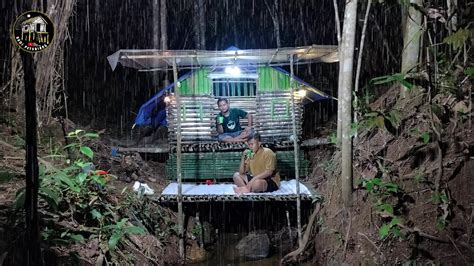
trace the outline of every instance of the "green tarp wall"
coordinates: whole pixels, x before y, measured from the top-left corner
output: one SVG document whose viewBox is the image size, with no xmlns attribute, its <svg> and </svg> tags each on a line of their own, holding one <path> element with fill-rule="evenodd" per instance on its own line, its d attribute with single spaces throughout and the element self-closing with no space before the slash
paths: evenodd
<svg viewBox="0 0 474 266">
<path fill-rule="evenodd" d="M 290 91 L 290 77 L 270 67 L 259 67 L 257 70 L 258 75 L 258 79 L 257 88 L 259 92 L 286 91 Z"/>
<path fill-rule="evenodd" d="M 193 73 L 190 77 L 181 82 L 180 94 L 183 96 L 204 95 L 211 95 L 212 89 L 212 81 L 208 77 L 209 71 L 206 69 L 199 69 Z"/>
<path fill-rule="evenodd" d="M 182 153 L 182 162 L 181 166 L 182 170 L 182 176 L 184 180 L 189 179 L 199 179 L 203 180 L 210 179 L 231 179 L 234 173 L 238 170 L 242 152 L 210 152 L 208 153 Z M 276 151 L 277 161 L 277 166 L 282 178 L 294 176 L 294 155 L 293 151 Z M 166 174 L 168 179 L 176 179 L 176 154 L 171 154 L 166 164 Z M 300 164 L 300 175 L 305 176 L 309 174 L 309 161 L 304 158 L 303 152 L 300 152 L 299 156 Z"/>
</svg>

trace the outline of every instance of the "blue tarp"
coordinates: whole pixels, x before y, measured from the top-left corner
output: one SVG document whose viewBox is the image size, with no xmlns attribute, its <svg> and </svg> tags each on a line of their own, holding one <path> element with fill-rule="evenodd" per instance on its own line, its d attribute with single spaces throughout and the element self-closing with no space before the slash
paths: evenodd
<svg viewBox="0 0 474 266">
<path fill-rule="evenodd" d="M 167 92 L 172 92 L 176 83 L 172 83 L 158 92 L 149 100 L 140 107 L 139 112 L 135 120 L 135 125 L 149 125 L 155 127 L 163 126 L 167 126 L 166 113 L 166 105 L 163 100 Z M 304 81 L 298 77 L 294 76 L 294 80 L 303 85 L 309 88 L 306 97 L 312 99 L 313 101 L 317 101 L 329 99 L 332 99 L 332 97 L 328 96 L 321 92 L 311 85 Z M 284 69 L 280 67 L 271 67 L 274 69 L 286 75 L 290 76 L 290 73 Z M 179 78 L 178 81 L 181 82 L 189 77 L 193 74 L 193 70 L 184 75 Z M 238 50 L 238 47 L 232 46 L 225 50 Z"/>
<path fill-rule="evenodd" d="M 172 83 L 161 90 L 145 103 L 141 106 L 135 120 L 135 125 L 150 125 L 154 127 L 167 126 L 166 115 L 166 105 L 163 100 L 166 94 L 174 89 L 175 83 Z M 191 71 L 177 79 L 179 83 L 191 76 L 193 72 Z"/>
</svg>

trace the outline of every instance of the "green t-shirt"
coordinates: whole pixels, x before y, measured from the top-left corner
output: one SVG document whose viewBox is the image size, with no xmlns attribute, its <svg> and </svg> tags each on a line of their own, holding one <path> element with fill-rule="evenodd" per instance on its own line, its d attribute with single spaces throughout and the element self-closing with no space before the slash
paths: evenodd
<svg viewBox="0 0 474 266">
<path fill-rule="evenodd" d="M 224 122 L 222 124 L 224 132 L 225 133 L 235 132 L 243 130 L 242 129 L 240 123 L 240 118 L 244 118 L 247 116 L 247 112 L 237 108 L 230 108 L 229 111 L 229 116 L 225 117 L 224 115 Z M 218 123 L 218 118 L 219 116 L 223 116 L 220 112 L 216 118 L 216 123 Z"/>
</svg>

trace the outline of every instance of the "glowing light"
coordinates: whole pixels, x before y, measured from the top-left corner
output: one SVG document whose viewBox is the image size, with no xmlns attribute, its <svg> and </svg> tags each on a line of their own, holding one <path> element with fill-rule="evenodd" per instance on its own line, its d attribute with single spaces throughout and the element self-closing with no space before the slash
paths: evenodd
<svg viewBox="0 0 474 266">
<path fill-rule="evenodd" d="M 225 73 L 226 73 L 232 76 L 239 76 L 241 73 L 241 71 L 239 67 L 235 66 L 227 66 L 225 69 Z"/>
<path fill-rule="evenodd" d="M 303 89 L 299 89 L 301 90 L 296 91 L 296 95 L 301 98 L 304 98 L 306 96 L 307 92 L 307 91 Z"/>
<path fill-rule="evenodd" d="M 171 98 L 168 96 L 167 96 L 164 98 L 164 102 L 168 104 L 169 102 L 170 104 Z"/>
</svg>

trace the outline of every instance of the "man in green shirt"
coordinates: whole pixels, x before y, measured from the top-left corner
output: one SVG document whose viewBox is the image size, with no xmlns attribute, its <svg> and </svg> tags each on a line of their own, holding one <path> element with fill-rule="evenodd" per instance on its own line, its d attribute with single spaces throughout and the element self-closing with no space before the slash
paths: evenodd
<svg viewBox="0 0 474 266">
<path fill-rule="evenodd" d="M 249 136 L 247 142 L 250 149 L 245 151 L 242 155 L 239 171 L 234 174 L 233 178 L 234 182 L 237 186 L 233 190 L 238 194 L 253 192 L 272 192 L 278 190 L 280 186 L 280 176 L 277 167 L 277 162 L 275 153 L 271 149 L 263 147 L 261 144 L 261 139 L 260 134 L 254 133 Z"/>
<path fill-rule="evenodd" d="M 230 108 L 228 100 L 225 98 L 220 98 L 217 102 L 218 107 L 220 112 L 216 117 L 216 126 L 218 134 L 218 140 L 225 142 L 245 142 L 247 137 L 253 132 L 252 127 L 252 118 L 251 114 L 243 110 L 236 108 Z M 248 118 L 248 125 L 243 131 L 240 122 L 241 118 Z"/>
</svg>

